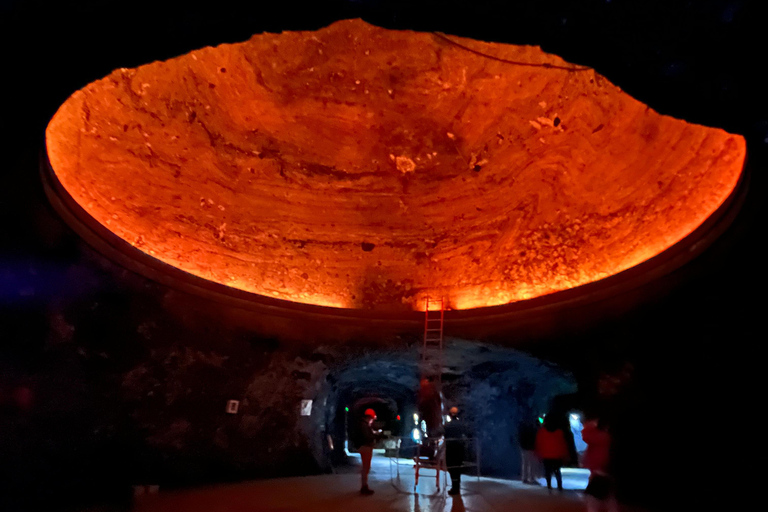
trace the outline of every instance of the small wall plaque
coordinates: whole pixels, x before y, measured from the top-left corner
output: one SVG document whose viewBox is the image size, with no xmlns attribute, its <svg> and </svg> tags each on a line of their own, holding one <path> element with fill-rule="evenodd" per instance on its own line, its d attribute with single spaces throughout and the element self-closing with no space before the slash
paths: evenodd
<svg viewBox="0 0 768 512">
<path fill-rule="evenodd" d="M 227 403 L 226 409 L 226 413 L 231 414 L 237 414 L 237 413 L 239 409 L 239 401 L 237 400 L 229 400 Z"/>
</svg>

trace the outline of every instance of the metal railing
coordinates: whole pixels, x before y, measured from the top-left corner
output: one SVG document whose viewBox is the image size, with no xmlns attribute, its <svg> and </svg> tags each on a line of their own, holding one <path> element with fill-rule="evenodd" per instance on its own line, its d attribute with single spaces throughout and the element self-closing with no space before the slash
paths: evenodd
<svg viewBox="0 0 768 512">
<path fill-rule="evenodd" d="M 386 446 L 394 441 L 395 445 L 394 450 L 390 447 L 385 448 L 385 455 L 389 458 L 390 468 L 390 479 L 393 486 L 401 492 L 412 492 L 401 488 L 401 468 L 413 468 L 414 473 L 413 494 L 418 489 L 420 470 L 425 469 L 435 471 L 435 479 L 438 492 L 447 490 L 448 473 L 450 469 L 462 468 L 462 473 L 468 468 L 475 468 L 475 475 L 479 482 L 480 474 L 480 448 L 479 439 L 470 437 L 454 438 L 446 438 L 442 437 L 404 444 L 403 440 L 409 440 L 413 438 L 406 436 L 390 436 L 384 442 Z M 446 442 L 463 442 L 465 456 L 461 465 L 447 466 L 446 461 Z M 443 487 L 439 484 L 441 470 L 443 474 Z M 471 445 L 472 449 L 468 449 Z"/>
</svg>

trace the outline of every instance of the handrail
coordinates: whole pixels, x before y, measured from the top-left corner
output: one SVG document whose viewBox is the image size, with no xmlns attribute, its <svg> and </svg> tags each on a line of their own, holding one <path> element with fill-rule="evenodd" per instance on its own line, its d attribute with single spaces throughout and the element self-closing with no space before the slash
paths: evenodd
<svg viewBox="0 0 768 512">
<path fill-rule="evenodd" d="M 480 449 L 479 438 L 473 437 L 453 437 L 449 438 L 441 437 L 433 439 L 439 444 L 436 455 L 438 460 L 435 464 L 422 465 L 420 462 L 418 454 L 423 445 L 419 443 L 404 447 L 403 448 L 401 440 L 406 439 L 411 439 L 411 436 L 389 436 L 384 440 L 396 440 L 396 456 L 387 456 L 390 463 L 390 477 L 392 485 L 397 489 L 403 492 L 408 492 L 400 489 L 395 481 L 395 475 L 392 474 L 393 464 L 396 469 L 396 476 L 398 483 L 400 479 L 400 466 L 410 466 L 416 468 L 433 469 L 437 471 L 436 476 L 439 480 L 439 471 L 444 470 L 447 476 L 447 469 L 476 467 L 475 475 L 479 482 L 480 474 Z M 466 445 L 473 441 L 474 447 L 473 454 L 475 460 L 463 461 L 461 465 L 454 465 L 448 466 L 445 459 L 446 451 L 446 441 L 463 441 Z M 401 454 L 401 449 L 414 451 L 412 456 Z M 417 482 L 414 482 L 414 493 L 416 488 Z M 406 463 L 402 460 L 408 460 L 412 462 Z M 445 484 L 442 489 L 445 491 Z"/>
</svg>

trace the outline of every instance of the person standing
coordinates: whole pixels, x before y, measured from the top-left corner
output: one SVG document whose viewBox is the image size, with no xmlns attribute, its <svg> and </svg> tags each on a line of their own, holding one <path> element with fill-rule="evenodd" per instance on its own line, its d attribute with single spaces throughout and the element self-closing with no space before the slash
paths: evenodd
<svg viewBox="0 0 768 512">
<path fill-rule="evenodd" d="M 445 425 L 446 459 L 446 465 L 451 478 L 452 485 L 449 494 L 456 495 L 460 495 L 460 483 L 462 468 L 464 462 L 465 456 L 466 432 L 463 424 L 458 415 L 459 411 L 457 407 L 452 407 L 449 411 L 449 419 Z"/>
<path fill-rule="evenodd" d="M 362 467 L 361 468 L 361 488 L 360 493 L 364 495 L 370 495 L 375 492 L 368 487 L 368 478 L 370 471 L 374 446 L 377 440 L 381 437 L 380 433 L 373 430 L 373 423 L 376 418 L 376 414 L 374 410 L 370 408 L 365 410 L 360 429 L 360 441 L 359 452 L 361 456 Z"/>
<path fill-rule="evenodd" d="M 436 384 L 435 379 L 424 377 L 420 381 L 418 396 L 418 406 L 420 417 L 425 421 L 427 428 L 427 436 L 431 438 L 436 438 L 443 434 L 442 429 L 443 424 L 442 420 L 443 408 L 441 391 Z"/>
<path fill-rule="evenodd" d="M 558 491 L 562 491 L 562 481 L 561 468 L 564 463 L 569 457 L 569 450 L 562 427 L 557 424 L 554 415 L 549 414 L 545 416 L 543 425 L 538 431 L 536 436 L 535 447 L 536 455 L 542 460 L 548 489 L 551 490 L 552 487 L 551 480 L 553 473 L 556 479 Z"/>
<path fill-rule="evenodd" d="M 588 512 L 598 512 L 604 507 L 610 512 L 618 512 L 618 504 L 616 499 L 614 479 L 611 475 L 609 467 L 610 461 L 611 437 L 609 432 L 603 422 L 592 420 L 587 422 L 581 432 L 582 438 L 587 445 L 581 465 L 590 470 L 589 482 L 585 491 Z"/>
<path fill-rule="evenodd" d="M 523 483 L 530 484 L 535 484 L 540 474 L 539 470 L 539 460 L 536 455 L 535 450 L 536 445 L 537 429 L 531 422 L 527 421 L 520 424 L 518 430 L 518 441 L 521 454 L 521 479 Z"/>
</svg>

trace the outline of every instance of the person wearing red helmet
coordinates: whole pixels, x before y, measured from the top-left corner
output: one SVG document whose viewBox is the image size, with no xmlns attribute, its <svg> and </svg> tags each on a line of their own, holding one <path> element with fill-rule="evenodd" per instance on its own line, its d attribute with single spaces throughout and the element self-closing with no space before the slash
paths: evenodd
<svg viewBox="0 0 768 512">
<path fill-rule="evenodd" d="M 360 493 L 364 495 L 370 495 L 375 492 L 368 487 L 368 477 L 370 470 L 374 444 L 381 436 L 380 432 L 374 431 L 372 425 L 377 416 L 373 409 L 369 408 L 364 411 L 362 422 L 359 451 L 361 455 L 362 466 L 361 471 L 361 476 L 362 484 Z"/>
</svg>

